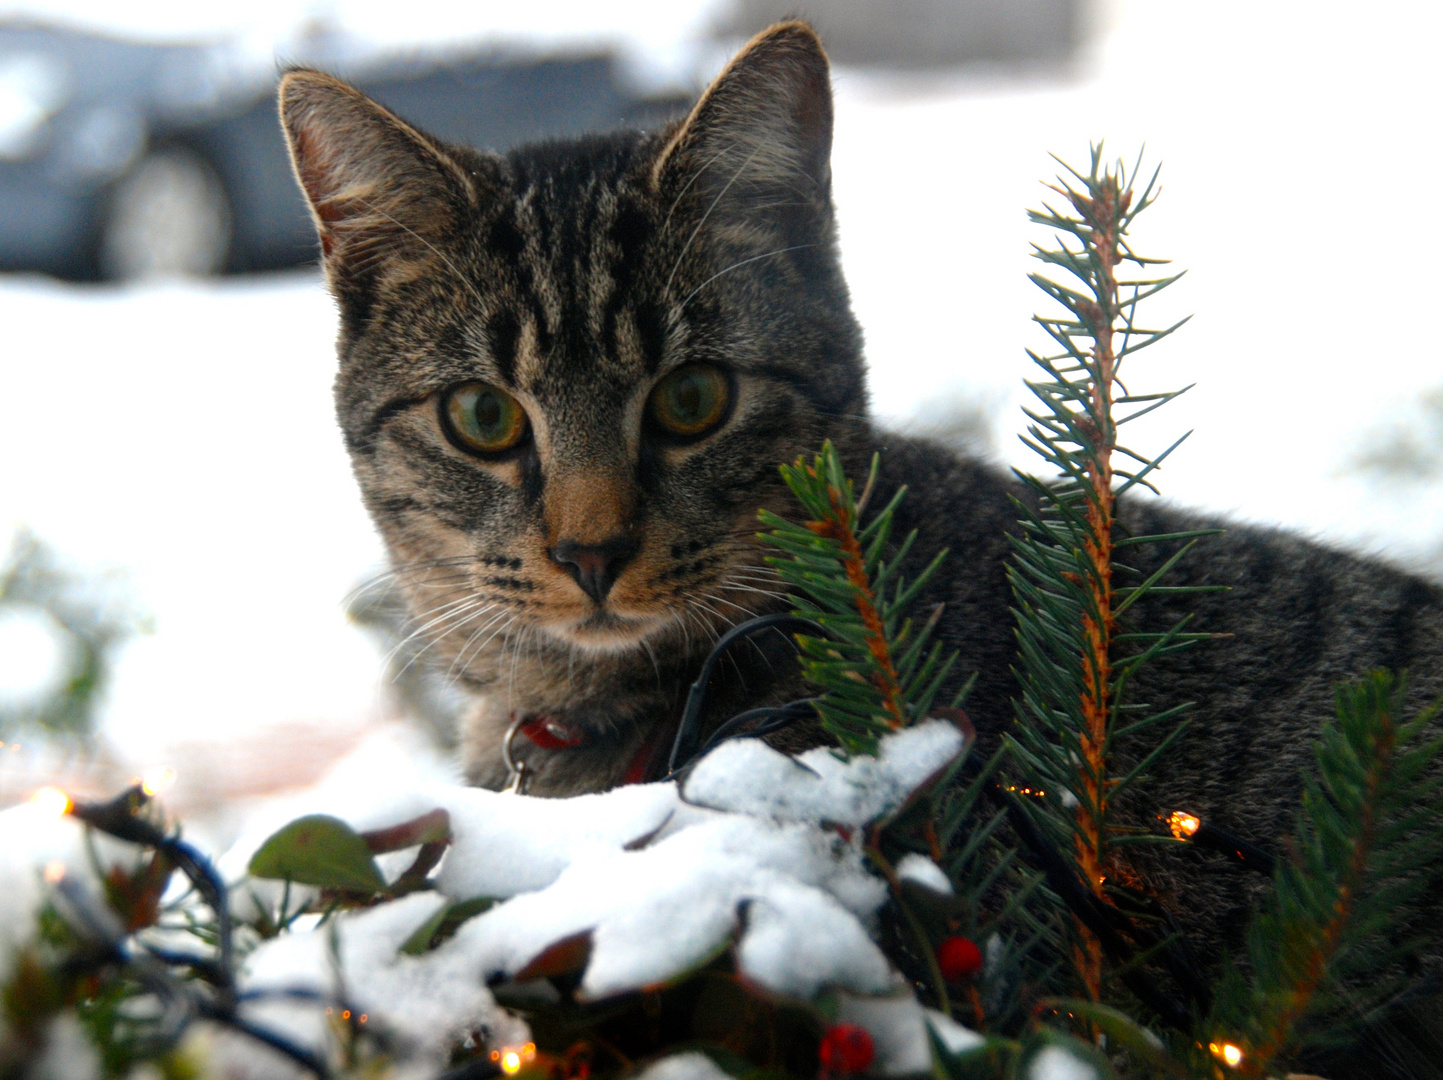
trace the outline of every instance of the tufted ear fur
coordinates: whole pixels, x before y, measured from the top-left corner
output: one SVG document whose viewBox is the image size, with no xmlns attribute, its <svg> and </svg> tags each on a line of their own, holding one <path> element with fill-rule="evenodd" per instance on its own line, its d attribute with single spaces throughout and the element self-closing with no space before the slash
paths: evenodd
<svg viewBox="0 0 1443 1080">
<path fill-rule="evenodd" d="M 308 200 L 319 235 L 325 266 L 334 287 L 384 265 L 407 276 L 438 257 L 439 245 L 478 198 L 475 182 L 445 148 L 351 87 L 323 73 L 303 69 L 287 72 L 279 87 L 280 116 L 297 179 Z"/>
<path fill-rule="evenodd" d="M 712 221 L 729 219 L 784 226 L 829 220 L 833 113 L 828 60 L 816 35 L 804 22 L 779 23 L 753 38 L 714 81 L 675 134 L 657 163 L 655 177 L 662 191 L 676 199 L 692 199 Z"/>
</svg>

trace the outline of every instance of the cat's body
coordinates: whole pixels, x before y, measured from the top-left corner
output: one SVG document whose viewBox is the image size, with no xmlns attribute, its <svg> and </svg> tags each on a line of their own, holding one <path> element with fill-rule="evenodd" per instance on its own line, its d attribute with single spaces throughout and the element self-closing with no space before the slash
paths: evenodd
<svg viewBox="0 0 1443 1080">
<path fill-rule="evenodd" d="M 478 697 L 461 737 L 468 771 L 477 784 L 504 784 L 501 742 L 514 717 L 551 716 L 576 746 L 550 748 L 516 737 L 535 793 L 560 795 L 606 788 L 658 769 L 658 755 L 700 661 L 721 631 L 750 615 L 785 606 L 754 537 L 758 507 L 793 512 L 775 467 L 832 439 L 855 477 L 881 451 L 881 500 L 901 482 L 910 486 L 896 524 L 920 532 L 914 563 L 947 546 L 952 559 L 919 605 L 946 602 L 940 634 L 962 654 L 957 677 L 979 674 L 967 711 L 990 739 L 1011 722 L 1015 643 L 1005 571 L 1017 487 L 997 471 L 928 443 L 881 433 L 868 418 L 861 343 L 836 255 L 830 193 L 831 102 L 826 61 L 809 29 L 790 23 L 761 36 L 719 77 L 687 120 L 667 130 L 524 148 L 502 157 L 439 145 L 325 76 L 293 72 L 282 88 L 282 111 L 300 178 L 318 218 L 328 278 L 342 310 L 338 413 L 365 500 L 385 539 L 418 628 L 447 673 Z M 1197 703 L 1181 748 L 1164 756 L 1129 813 L 1139 821 L 1182 806 L 1263 844 L 1283 842 L 1319 722 L 1331 713 L 1334 683 L 1381 666 L 1409 672 L 1414 704 L 1443 694 L 1443 592 L 1422 580 L 1276 532 L 1235 527 L 1183 560 L 1176 582 L 1231 585 L 1231 593 L 1157 599 L 1134 612 L 1143 629 L 1160 629 L 1192 610 L 1196 628 L 1227 636 L 1152 665 L 1134 687 L 1134 701 Z M 1188 919 L 1210 951 L 1233 939 L 1261 879 L 1139 852 L 1131 872 L 1174 903 L 1186 887 Z M 801 694 L 785 645 L 772 635 L 733 651 L 714 688 L 707 722 Z M 1130 500 L 1122 516 L 1140 532 L 1177 532 L 1193 519 L 1149 501 Z"/>
</svg>

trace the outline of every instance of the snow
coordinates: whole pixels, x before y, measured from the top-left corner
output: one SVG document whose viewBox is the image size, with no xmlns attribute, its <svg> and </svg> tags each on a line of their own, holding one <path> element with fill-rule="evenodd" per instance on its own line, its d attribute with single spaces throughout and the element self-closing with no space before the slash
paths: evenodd
<svg viewBox="0 0 1443 1080">
<path fill-rule="evenodd" d="M 926 1031 L 926 1013 L 911 993 L 898 992 L 891 995 L 862 997 L 848 994 L 838 994 L 835 1022 L 856 1024 L 866 1029 L 872 1037 L 876 1056 L 872 1071 L 883 1076 L 904 1076 L 925 1073 L 931 1070 L 932 1058 Z"/>
<path fill-rule="evenodd" d="M 104 708 L 105 730 L 135 760 L 163 761 L 168 743 L 253 730 L 266 722 L 332 722 L 354 727 L 382 710 L 381 666 L 374 645 L 346 621 L 343 600 L 382 558 L 380 546 L 357 496 L 332 413 L 335 313 L 316 275 L 308 272 L 243 281 L 82 288 L 30 280 L 0 279 L 0 324 L 6 328 L 0 366 L 0 459 L 24 465 L 0 470 L 0 552 L 13 529 L 24 524 L 56 548 L 62 561 L 92 573 L 120 567 L 139 608 L 153 616 L 155 631 L 126 647 Z M 76 403 L 78 412 L 46 407 L 46 402 Z"/>
<path fill-rule="evenodd" d="M 589 795 L 563 800 L 522 799 L 485 790 L 461 788 L 448 791 L 441 801 L 452 817 L 453 846 L 439 877 L 439 888 L 454 897 L 507 897 L 548 886 L 570 865 L 621 851 L 625 846 L 656 831 L 681 809 L 673 784 L 651 784 L 626 787 L 601 795 Z"/>
<path fill-rule="evenodd" d="M 327 811 L 363 829 L 392 824 L 439 806 L 448 810 L 455 839 L 437 876 L 437 893 L 417 894 L 262 943 L 248 959 L 243 985 L 248 990 L 302 986 L 333 994 L 332 950 L 353 1009 L 365 1009 L 374 1024 L 405 1031 L 411 1060 L 433 1060 L 464 1025 L 506 1026 L 484 985 L 516 975 L 552 946 L 584 934 L 591 944 L 577 996 L 593 1001 L 675 980 L 731 947 L 741 975 L 767 991 L 802 999 L 840 991 L 861 1015 L 879 999 L 874 1024 L 901 1028 L 891 1038 L 897 1073 L 910 1071 L 918 1050 L 906 1048 L 923 1033 L 921 1009 L 868 933 L 887 892 L 883 880 L 868 869 L 858 833 L 848 836 L 836 824 L 863 825 L 893 810 L 918 786 L 947 766 L 963 748 L 961 732 L 944 721 L 933 721 L 885 737 L 876 757 L 842 762 L 826 752 L 803 755 L 809 767 L 776 772 L 770 750 L 753 741 L 719 746 L 694 771 L 714 794 L 730 786 L 740 794 L 731 808 L 697 805 L 672 782 L 625 787 L 602 794 L 550 800 L 459 787 L 416 770 L 411 787 L 395 775 L 382 809 L 356 800 L 357 781 L 385 755 L 364 746 L 316 790 L 285 801 L 286 813 Z M 501 901 L 463 924 L 450 939 L 423 956 L 396 955 L 396 948 L 446 903 L 478 897 Z M 325 1027 L 318 1009 L 271 1001 L 252 1007 L 306 1042 L 323 1042 Z M 269 807 L 221 862 L 233 876 L 279 821 Z M 755 766 L 768 772 L 772 799 L 759 799 Z M 246 905 L 247 888 L 236 890 L 237 904 Z"/>
<path fill-rule="evenodd" d="M 931 721 L 904 730 L 886 739 L 877 758 L 860 756 L 846 762 L 824 747 L 791 758 L 756 740 L 736 740 L 723 744 L 698 764 L 684 783 L 685 798 L 691 803 L 740 812 L 770 814 L 784 820 L 826 821 L 858 827 L 898 809 L 912 791 L 961 750 L 965 738 L 960 730 L 945 721 Z"/>
<path fill-rule="evenodd" d="M 383 1029 L 402 1059 L 414 1068 L 444 1064 L 447 1050 L 467 1032 L 485 1027 L 501 1045 L 525 1041 L 525 1025 L 501 1011 L 467 959 L 452 949 L 417 957 L 397 952 L 401 945 L 447 901 L 440 895 L 425 892 L 340 917 L 329 927 L 280 936 L 255 950 L 247 960 L 242 983 L 248 993 L 309 987 L 342 1001 L 356 1016 L 365 1015 L 368 1028 Z M 328 1025 L 324 1002 L 301 1004 L 283 997 L 250 1004 L 245 1015 L 311 1046 L 323 1046 Z"/>
<path fill-rule="evenodd" d="M 963 1054 L 983 1047 L 987 1040 L 980 1034 L 966 1027 L 940 1011 L 926 1008 L 925 1013 L 928 1025 L 937 1036 L 945 1048 L 952 1054 Z"/>
<path fill-rule="evenodd" d="M 929 858 L 917 853 L 909 853 L 897 862 L 894 869 L 899 880 L 912 881 L 936 892 L 950 895 L 953 891 L 952 885 L 945 872 Z"/>
<path fill-rule="evenodd" d="M 638 1075 L 637 1080 L 730 1080 L 729 1075 L 708 1056 L 696 1051 L 668 1056 L 650 1065 Z"/>
<path fill-rule="evenodd" d="M 1099 1074 L 1095 1067 L 1058 1046 L 1046 1046 L 1035 1055 L 1028 1064 L 1027 1073 L 1028 1080 L 1098 1080 Z"/>
</svg>

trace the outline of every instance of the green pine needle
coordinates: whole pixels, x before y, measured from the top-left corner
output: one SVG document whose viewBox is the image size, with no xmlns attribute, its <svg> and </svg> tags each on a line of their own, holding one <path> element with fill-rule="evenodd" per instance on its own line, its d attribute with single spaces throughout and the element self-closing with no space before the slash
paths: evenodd
<svg viewBox="0 0 1443 1080">
<path fill-rule="evenodd" d="M 797 636 L 805 677 L 823 690 L 816 707 L 824 728 L 836 738 L 846 753 L 875 754 L 879 737 L 927 715 L 955 663 L 956 653 L 945 654 L 940 644 L 929 642 L 938 614 L 917 628 L 904 613 L 947 556 L 943 550 L 909 583 L 897 571 L 916 538 L 913 532 L 894 548 L 889 547 L 895 509 L 905 495 L 904 487 L 863 526 L 861 516 L 877 476 L 878 458 L 874 455 L 864 495 L 859 501 L 832 444 L 828 441 L 809 464 L 803 457 L 779 470 L 809 519 L 798 524 L 763 509 L 758 517 L 771 531 L 758 536 L 783 554 L 766 559 L 791 589 L 795 613 L 824 627 L 831 637 Z"/>
<path fill-rule="evenodd" d="M 1163 261 L 1137 255 L 1127 239 L 1130 226 L 1155 197 L 1156 171 L 1139 194 L 1123 162 L 1105 168 L 1100 145 L 1092 147 L 1090 167 L 1085 174 L 1069 167 L 1051 188 L 1067 206 L 1028 212 L 1031 220 L 1054 231 L 1054 247 L 1033 246 L 1037 260 L 1063 273 L 1061 282 L 1037 272 L 1029 277 L 1062 312 L 1034 317 L 1057 349 L 1053 353 L 1028 352 L 1041 376 L 1027 385 L 1034 399 L 1023 440 L 1055 475 L 1051 481 L 1019 473 L 1035 505 L 1017 504 L 1021 520 L 1009 573 L 1017 622 L 1018 721 L 1006 741 L 1021 778 L 1009 787 L 1035 793 L 1022 806 L 1055 847 L 1075 859 L 1079 877 L 1103 900 L 1108 894 L 1110 847 L 1128 833 L 1112 823 L 1112 806 L 1182 731 L 1181 708 L 1156 714 L 1127 705 L 1124 694 L 1139 666 L 1203 639 L 1183 619 L 1164 634 L 1131 635 L 1123 618 L 1138 600 L 1175 591 L 1166 581 L 1170 572 L 1208 532 L 1142 537 L 1116 535 L 1117 499 L 1137 487 L 1155 491 L 1155 473 L 1186 435 L 1153 457 L 1118 443 L 1118 427 L 1171 401 L 1185 390 L 1133 393 L 1122 383 L 1121 372 L 1130 355 L 1172 333 L 1181 322 L 1156 331 L 1137 320 L 1137 305 L 1171 285 L 1182 275 L 1125 278 L 1127 263 L 1143 268 Z M 1117 738 L 1170 725 L 1140 764 L 1118 776 L 1110 768 Z M 1118 581 L 1114 572 L 1130 573 L 1114 555 L 1166 541 L 1178 549 L 1134 583 Z M 1079 923 L 1078 974 L 1092 996 L 1102 984 L 1096 944 Z"/>
<path fill-rule="evenodd" d="M 1338 689 L 1336 721 L 1325 724 L 1316 746 L 1317 776 L 1305 776 L 1303 800 L 1290 857 L 1279 862 L 1271 895 L 1249 929 L 1246 948 L 1251 978 L 1233 968 L 1223 978 L 1205 1035 L 1220 1045 L 1228 1041 L 1243 1049 L 1242 1075 L 1258 1077 L 1273 1075 L 1274 1063 L 1303 1047 L 1324 1048 L 1347 1044 L 1358 1027 L 1374 1020 L 1409 984 L 1408 958 L 1417 954 L 1422 933 L 1420 901 L 1439 885 L 1443 838 L 1435 825 L 1443 808 L 1443 791 L 1433 766 L 1443 741 L 1424 737 L 1437 708 L 1404 725 L 1398 722 L 1404 699 L 1404 683 L 1387 672 L 1375 672 L 1360 682 Z"/>
</svg>

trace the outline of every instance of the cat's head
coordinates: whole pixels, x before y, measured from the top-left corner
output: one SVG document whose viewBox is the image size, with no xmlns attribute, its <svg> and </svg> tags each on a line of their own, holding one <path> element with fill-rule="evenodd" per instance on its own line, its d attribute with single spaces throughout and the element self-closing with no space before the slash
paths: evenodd
<svg viewBox="0 0 1443 1080">
<path fill-rule="evenodd" d="M 784 506 L 776 466 L 832 437 L 844 443 L 866 409 L 860 341 L 837 260 L 830 190 L 831 98 L 826 55 L 806 25 L 788 22 L 759 35 L 731 62 L 684 120 L 656 133 L 626 133 L 535 145 L 500 156 L 441 144 L 328 75 L 295 70 L 281 83 L 281 113 L 298 177 L 314 212 L 328 281 L 341 309 L 338 415 L 363 493 L 419 618 L 458 649 L 519 626 L 583 652 L 614 654 L 666 635 L 703 639 L 772 601 L 760 593 L 756 511 L 761 504 Z"/>
</svg>

